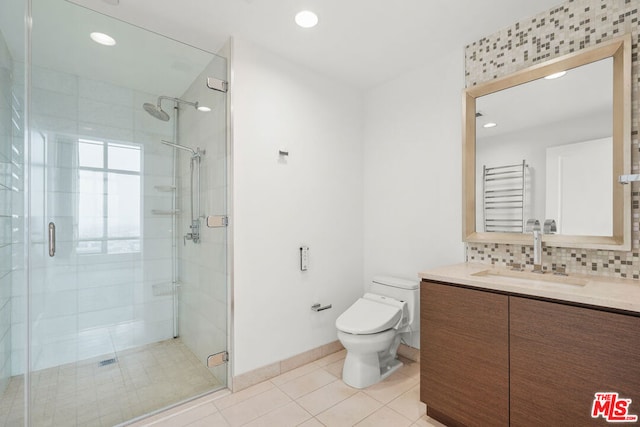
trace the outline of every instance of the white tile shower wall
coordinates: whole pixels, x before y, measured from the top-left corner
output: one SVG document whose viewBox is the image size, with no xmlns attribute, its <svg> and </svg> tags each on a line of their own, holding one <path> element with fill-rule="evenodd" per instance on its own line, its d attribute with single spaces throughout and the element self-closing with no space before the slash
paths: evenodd
<svg viewBox="0 0 640 427">
<path fill-rule="evenodd" d="M 236 39 L 233 46 L 233 86 L 231 90 L 233 114 L 233 153 L 234 243 L 234 377 L 337 340 L 335 319 L 362 294 L 362 97 L 358 91 L 331 78 L 318 74 L 248 42 Z M 299 270 L 299 248 L 302 243 L 310 247 L 310 265 L 308 271 Z M 309 308 L 315 303 L 332 304 L 334 308 L 315 313 Z M 289 149 L 288 157 L 279 157 L 279 148 Z"/>
<path fill-rule="evenodd" d="M 206 81 L 207 77 L 226 79 L 226 60 L 215 57 L 180 98 L 213 108 L 211 112 L 203 113 L 190 108 L 180 108 L 179 143 L 194 148 L 198 147 L 205 152 L 201 159 L 200 184 L 201 210 L 197 214 L 201 217 L 201 240 L 197 244 L 190 241 L 179 244 L 179 301 L 180 325 L 179 332 L 183 342 L 202 363 L 206 364 L 207 356 L 226 349 L 227 339 L 227 297 L 226 240 L 227 230 L 223 228 L 207 228 L 204 222 L 204 216 L 226 214 L 226 95 L 207 88 Z M 178 166 L 180 173 L 180 211 L 178 231 L 179 238 L 190 231 L 190 153 L 180 152 Z M 215 373 L 221 381 L 227 380 L 224 366 Z"/>
<path fill-rule="evenodd" d="M 13 323 L 16 319 L 14 312 L 24 309 L 24 298 L 22 298 L 26 284 L 26 265 L 24 257 L 25 247 L 24 243 L 26 218 L 25 217 L 25 205 L 24 201 L 25 193 L 24 141 L 23 124 L 21 117 L 23 117 L 23 101 L 22 90 L 17 82 L 23 74 L 24 64 L 14 61 L 13 68 L 12 96 L 12 140 L 10 144 L 11 156 L 12 186 L 11 207 L 12 211 L 11 230 L 11 259 L 12 269 L 9 281 L 11 288 L 11 375 L 15 372 L 16 366 L 21 367 L 24 359 L 24 347 L 21 340 L 24 336 L 24 328 L 15 328 Z"/>
<path fill-rule="evenodd" d="M 171 217 L 152 214 L 153 209 L 169 210 L 171 206 L 171 195 L 156 188 L 171 184 L 171 161 L 159 140 L 172 137 L 172 125 L 152 118 L 141 109 L 144 102 L 155 102 L 158 94 L 148 94 L 48 69 L 33 67 L 34 121 L 39 132 L 34 132 L 34 154 L 48 160 L 46 171 L 35 167 L 32 197 L 34 220 L 43 226 L 32 231 L 33 239 L 43 242 L 45 224 L 52 220 L 56 222 L 58 233 L 58 249 L 56 257 L 49 258 L 42 243 L 33 245 L 32 257 L 33 369 L 39 369 L 93 357 L 172 337 L 171 296 L 154 292 L 154 286 L 170 284 L 171 268 Z M 137 144 L 143 149 L 141 183 L 143 190 L 141 252 L 124 254 L 78 254 L 74 242 L 77 235 L 77 205 L 79 196 L 77 137 Z M 24 331 L 24 289 L 14 283 L 12 311 L 13 375 L 23 373 Z M 45 203 L 44 184 L 45 172 L 48 192 Z M 46 139 L 38 151 L 39 135 Z M 23 252 L 13 251 L 21 258 Z"/>
<path fill-rule="evenodd" d="M 467 46 L 465 50 L 465 73 L 467 86 L 497 78 L 538 63 L 591 46 L 624 34 L 632 35 L 632 173 L 639 173 L 640 154 L 638 141 L 640 105 L 638 92 L 640 76 L 640 62 L 638 58 L 640 33 L 640 4 L 635 0 L 571 0 L 485 37 Z M 613 277 L 640 278 L 640 231 L 639 226 L 640 210 L 638 189 L 634 186 L 632 190 L 632 251 L 621 252 L 549 247 L 545 247 L 544 266 L 549 269 L 556 265 L 565 265 L 568 271 Z M 531 246 L 495 244 L 467 244 L 467 259 L 471 261 L 502 265 L 513 262 L 533 264 Z"/>
<path fill-rule="evenodd" d="M 11 298 L 13 270 L 11 251 L 14 249 L 12 236 L 13 206 L 13 173 L 15 173 L 11 160 L 13 151 L 11 148 L 13 140 L 12 109 L 12 85 L 13 61 L 0 32 L 0 395 L 6 389 L 11 375 L 11 312 L 12 302 Z"/>
</svg>

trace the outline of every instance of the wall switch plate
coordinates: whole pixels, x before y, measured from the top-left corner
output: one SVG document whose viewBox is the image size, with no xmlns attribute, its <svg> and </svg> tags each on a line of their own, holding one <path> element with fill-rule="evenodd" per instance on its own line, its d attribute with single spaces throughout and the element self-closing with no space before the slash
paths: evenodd
<svg viewBox="0 0 640 427">
<path fill-rule="evenodd" d="M 308 270 L 309 258 L 309 247 L 304 245 L 300 247 L 300 267 L 301 271 L 305 271 Z"/>
</svg>

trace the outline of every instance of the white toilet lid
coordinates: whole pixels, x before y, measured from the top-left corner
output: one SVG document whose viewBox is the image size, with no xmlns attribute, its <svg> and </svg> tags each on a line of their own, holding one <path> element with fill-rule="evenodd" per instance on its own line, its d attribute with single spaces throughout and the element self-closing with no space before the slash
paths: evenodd
<svg viewBox="0 0 640 427">
<path fill-rule="evenodd" d="M 402 315 L 402 311 L 397 307 L 361 298 L 337 318 L 336 323 L 337 329 L 344 332 L 354 334 L 374 334 L 391 328 L 398 323 Z"/>
</svg>

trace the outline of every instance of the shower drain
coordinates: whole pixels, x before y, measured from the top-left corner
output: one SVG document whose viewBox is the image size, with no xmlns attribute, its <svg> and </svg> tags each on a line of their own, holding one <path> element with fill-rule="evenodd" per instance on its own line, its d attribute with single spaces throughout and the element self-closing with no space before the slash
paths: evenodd
<svg viewBox="0 0 640 427">
<path fill-rule="evenodd" d="M 106 366 L 111 364 L 116 363 L 117 359 L 115 358 L 109 358 L 111 359 L 106 359 L 99 362 L 99 366 Z"/>
</svg>

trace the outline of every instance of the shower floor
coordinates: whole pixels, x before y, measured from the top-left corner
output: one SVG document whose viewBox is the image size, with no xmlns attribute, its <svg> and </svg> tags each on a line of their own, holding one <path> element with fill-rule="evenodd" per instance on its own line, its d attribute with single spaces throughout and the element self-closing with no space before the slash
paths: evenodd
<svg viewBox="0 0 640 427">
<path fill-rule="evenodd" d="M 31 402 L 30 409 L 33 426 L 112 426 L 223 386 L 223 382 L 214 377 L 204 365 L 178 338 L 148 345 L 101 357 L 34 372 L 31 377 Z M 6 390 L 0 397 L 0 426 L 23 426 L 24 394 L 24 380 L 22 375 L 13 377 Z"/>
</svg>

